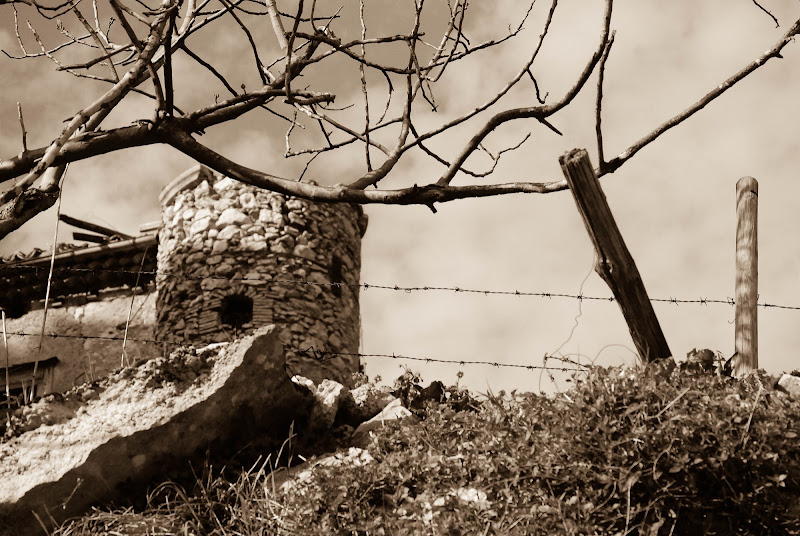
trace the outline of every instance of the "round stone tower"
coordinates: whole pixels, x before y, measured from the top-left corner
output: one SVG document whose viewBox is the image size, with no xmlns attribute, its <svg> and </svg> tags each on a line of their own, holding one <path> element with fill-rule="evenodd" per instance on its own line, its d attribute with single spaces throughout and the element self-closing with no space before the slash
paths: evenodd
<svg viewBox="0 0 800 536">
<path fill-rule="evenodd" d="M 173 180 L 161 193 L 162 225 L 159 235 L 157 291 L 157 339 L 179 343 L 200 345 L 231 340 L 267 324 L 281 324 L 288 368 L 291 374 L 299 374 L 318 382 L 326 377 L 352 387 L 351 374 L 359 371 L 360 316 L 359 310 L 360 256 L 361 238 L 366 230 L 367 218 L 358 205 L 317 203 L 267 191 L 221 176 L 202 166 L 197 166 Z"/>
</svg>

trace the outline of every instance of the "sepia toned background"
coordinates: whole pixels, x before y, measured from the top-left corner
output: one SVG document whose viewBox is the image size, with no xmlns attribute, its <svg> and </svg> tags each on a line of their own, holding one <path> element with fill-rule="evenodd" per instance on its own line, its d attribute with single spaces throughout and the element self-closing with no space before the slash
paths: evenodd
<svg viewBox="0 0 800 536">
<path fill-rule="evenodd" d="M 683 124 L 665 134 L 613 174 L 602 178 L 603 189 L 652 299 L 732 299 L 734 290 L 735 182 L 747 174 L 759 180 L 760 302 L 800 307 L 800 45 L 792 43 L 779 61 L 774 59 Z M 606 297 L 611 293 L 592 269 L 595 254 L 569 191 L 459 201 L 438 205 L 436 214 L 424 207 L 367 206 L 370 222 L 364 241 L 362 282 L 376 285 L 554 293 Z M 698 99 L 772 46 L 800 15 L 800 4 L 787 0 L 761 2 L 779 19 L 780 28 L 750 1 L 678 0 L 617 3 L 611 25 L 617 36 L 606 68 L 603 115 L 606 158 L 612 157 Z M 362 289 L 362 353 L 541 366 L 546 354 L 605 365 L 635 362 L 630 336 L 617 304 L 601 301 L 457 292 Z M 169 147 L 146 147 L 121 151 L 71 165 L 64 185 L 62 212 L 134 235 L 139 225 L 159 218 L 158 193 L 165 184 L 194 163 Z M 9 158 L 22 150 L 16 102 L 22 103 L 30 148 L 46 145 L 59 133 L 63 121 L 103 93 L 105 85 L 56 72 L 48 58 L 15 60 L 0 55 L 0 157 Z M 461 176 L 456 183 L 561 180 L 558 156 L 575 147 L 586 147 L 595 161 L 594 78 L 572 104 L 551 121 L 565 135 L 560 137 L 536 122 L 519 120 L 505 125 L 489 136 L 484 144 L 495 152 L 531 136 L 521 148 L 505 155 L 494 174 L 484 180 Z M 456 64 L 435 90 L 439 112 L 420 115 L 418 124 L 426 126 L 463 114 L 494 95 L 518 70 L 537 41 L 549 4 L 536 4 L 523 32 L 504 48 L 492 49 Z M 603 3 L 584 0 L 561 5 L 533 70 L 542 93 L 555 101 L 570 87 L 599 41 Z M 287 178 L 298 176 L 306 161 L 283 159 L 286 123 L 254 111 L 240 121 L 208 132 L 203 141 L 237 162 Z M 556 385 L 546 372 L 499 366 L 442 364 L 367 356 L 366 373 L 392 380 L 406 364 L 428 379 L 453 383 L 459 370 L 465 373 L 461 383 L 475 390 L 551 391 L 564 386 L 564 375 L 555 373 Z M 681 357 L 696 346 L 733 354 L 733 306 L 657 303 L 654 307 L 674 355 Z M 800 310 L 759 309 L 759 365 L 772 373 L 800 368 Z M 225 23 L 194 45 L 206 60 L 220 62 L 232 81 L 258 87 L 245 44 L 236 26 Z M 475 42 L 503 33 L 523 15 L 527 6 L 510 0 L 471 3 L 470 35 Z M 224 89 L 213 77 L 176 58 L 178 105 L 189 109 L 211 103 Z M 313 90 L 337 92 L 336 106 L 361 105 L 357 67 L 345 61 L 309 78 Z M 323 184 L 347 182 L 364 172 L 362 147 L 318 158 L 305 175 Z M 0 242 L 0 255 L 52 244 L 56 213 L 52 208 Z M 419 157 L 403 162 L 381 186 L 387 188 L 435 182 L 443 168 L 429 159 Z M 370 36 L 391 32 L 393 24 L 410 24 L 410 12 L 401 2 L 369 1 L 366 11 Z M 152 101 L 134 96 L 109 117 L 106 129 L 152 116 Z M 29 50 L 37 48 L 23 22 L 30 18 L 50 47 L 60 41 L 53 24 L 20 7 L 21 34 Z M 445 156 L 455 155 L 481 122 L 463 127 L 431 144 Z M 10 6 L 0 6 L 0 49 L 19 54 Z M 336 33 L 358 32 L 358 3 L 345 1 Z M 497 109 L 536 103 L 532 84 L 520 84 Z M 379 75 L 368 78 L 377 104 L 386 88 Z M 486 169 L 491 161 L 477 154 L 467 161 L 469 168 Z M 265 23 L 260 40 L 275 39 Z M 437 13 L 434 8 L 429 31 L 435 36 Z M 70 239 L 65 229 L 58 241 Z"/>
</svg>

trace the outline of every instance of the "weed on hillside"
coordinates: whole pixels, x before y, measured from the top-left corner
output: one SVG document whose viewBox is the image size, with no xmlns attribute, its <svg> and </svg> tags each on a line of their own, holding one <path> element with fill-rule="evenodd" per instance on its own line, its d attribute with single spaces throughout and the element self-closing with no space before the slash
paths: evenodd
<svg viewBox="0 0 800 536">
<path fill-rule="evenodd" d="M 800 534 L 800 403 L 774 387 L 775 380 L 761 373 L 741 380 L 681 367 L 652 366 L 642 370 L 595 367 L 569 391 L 551 397 L 518 393 L 491 395 L 480 401 L 456 385 L 443 390 L 441 398 L 414 410 L 420 421 L 389 422 L 373 436 L 366 449 L 342 448 L 332 463 L 321 464 L 285 485 L 278 485 L 263 467 L 243 473 L 234 481 L 205 479 L 191 497 L 176 489 L 150 511 L 180 522 L 181 534 L 216 534 L 469 535 L 478 534 L 661 535 Z M 396 383 L 397 396 L 420 391 L 420 378 L 409 371 Z M 60 535 L 81 534 L 75 524 Z"/>
</svg>

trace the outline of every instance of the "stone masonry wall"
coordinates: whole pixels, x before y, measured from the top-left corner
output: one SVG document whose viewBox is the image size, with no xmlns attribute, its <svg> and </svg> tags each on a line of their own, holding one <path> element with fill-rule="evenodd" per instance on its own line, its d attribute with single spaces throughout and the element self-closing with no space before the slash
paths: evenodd
<svg viewBox="0 0 800 536">
<path fill-rule="evenodd" d="M 157 339 L 199 345 L 217 341 L 228 341 L 271 323 L 282 325 L 289 371 L 319 382 L 326 377 L 351 386 L 351 374 L 359 371 L 360 361 L 357 355 L 329 357 L 324 352 L 358 354 L 360 338 L 359 294 L 360 272 L 360 240 L 366 229 L 366 217 L 360 207 L 346 204 L 322 204 L 276 194 L 218 175 L 200 165 L 176 179 L 161 193 L 163 225 L 159 237 L 158 268 Z"/>
</svg>

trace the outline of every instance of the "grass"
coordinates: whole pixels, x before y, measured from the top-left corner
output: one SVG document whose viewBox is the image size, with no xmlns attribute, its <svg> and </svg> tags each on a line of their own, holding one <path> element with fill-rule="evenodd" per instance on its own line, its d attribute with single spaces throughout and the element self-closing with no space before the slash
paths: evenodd
<svg viewBox="0 0 800 536">
<path fill-rule="evenodd" d="M 409 371 L 396 382 L 396 391 L 421 419 L 417 422 L 390 423 L 377 434 L 365 451 L 349 449 L 345 436 L 336 463 L 316 466 L 307 477 L 282 488 L 272 472 L 281 453 L 228 478 L 207 468 L 188 492 L 173 482 L 163 484 L 151 492 L 146 509 L 95 513 L 64 524 L 55 535 L 111 534 L 260 535 L 285 534 L 400 535 L 546 534 L 587 535 L 800 534 L 800 403 L 774 389 L 774 379 L 762 373 L 738 380 L 685 366 L 675 368 L 656 365 L 640 370 L 595 367 L 569 391 L 553 397 L 512 393 L 490 394 L 480 401 L 457 385 L 447 388 L 442 401 L 419 406 L 413 399 L 421 379 Z"/>
</svg>

